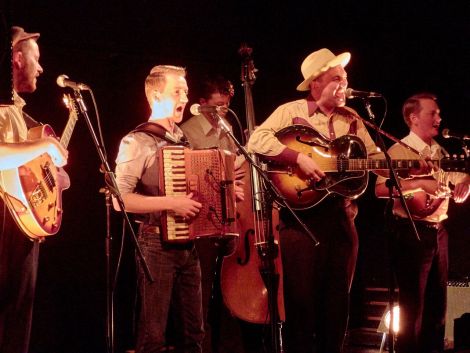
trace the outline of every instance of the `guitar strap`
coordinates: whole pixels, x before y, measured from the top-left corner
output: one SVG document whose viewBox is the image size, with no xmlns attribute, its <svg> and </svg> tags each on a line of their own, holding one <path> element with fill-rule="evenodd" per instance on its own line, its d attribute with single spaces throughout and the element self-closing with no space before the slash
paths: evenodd
<svg viewBox="0 0 470 353">
<path fill-rule="evenodd" d="M 28 129 L 32 129 L 31 128 L 43 125 L 43 124 L 39 122 L 34 119 L 28 114 L 26 112 L 22 111 L 23 117 L 25 121 L 26 125 Z"/>
<path fill-rule="evenodd" d="M 189 146 L 189 143 L 184 135 L 182 137 L 179 141 L 175 139 L 162 127 L 160 125 L 148 122 L 146 122 L 139 125 L 133 130 L 130 132 L 143 132 L 156 137 L 164 140 L 173 145 L 178 145 Z"/>
</svg>

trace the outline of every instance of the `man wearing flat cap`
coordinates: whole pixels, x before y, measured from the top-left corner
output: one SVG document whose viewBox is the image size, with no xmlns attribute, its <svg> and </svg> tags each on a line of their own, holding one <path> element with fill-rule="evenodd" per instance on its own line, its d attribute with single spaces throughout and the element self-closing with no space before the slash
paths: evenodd
<svg viewBox="0 0 470 353">
<path fill-rule="evenodd" d="M 0 353 L 27 353 L 29 345 L 34 297 L 36 283 L 40 238 L 32 241 L 23 234 L 10 215 L 4 202 L 0 201 L 1 210 L 0 215 L 0 289 Z M 14 26 L 11 30 L 12 42 L 13 105 L 0 105 L 0 163 L 2 171 L 19 167 L 44 153 L 48 153 L 55 164 L 60 167 L 66 163 L 67 152 L 56 139 L 51 137 L 32 141 L 27 141 L 27 132 L 33 120 L 27 121 L 23 114 L 23 108 L 26 102 L 17 94 L 24 92 L 30 93 L 35 91 L 37 78 L 43 71 L 39 63 L 39 48 L 37 42 L 40 33 L 26 33 L 23 28 Z M 3 177 L 0 172 L 0 191 L 2 195 L 7 194 L 8 190 Z"/>
<path fill-rule="evenodd" d="M 324 353 L 341 353 L 347 326 L 349 307 L 349 294 L 356 262 L 358 247 L 358 237 L 354 222 L 358 207 L 353 200 L 335 195 L 330 195 L 313 207 L 296 212 L 320 243 L 317 247 L 313 241 L 284 209 L 281 213 L 282 226 L 280 232 L 280 237 L 284 276 L 284 287 L 286 322 L 284 328 L 284 342 L 287 353 L 309 352 Z M 356 112 L 345 106 L 345 93 L 348 83 L 345 68 L 350 59 L 350 53 L 334 54 L 328 49 L 324 48 L 307 55 L 300 68 L 304 79 L 298 86 L 296 90 L 309 92 L 305 98 L 286 103 L 278 107 L 253 133 L 248 144 L 249 150 L 262 155 L 278 163 L 295 166 L 311 180 L 319 181 L 325 178 L 325 174 L 313 158 L 282 143 L 275 135 L 280 130 L 295 124 L 307 125 L 315 130 L 327 140 L 334 140 L 344 135 L 355 135 L 362 140 L 369 156 L 378 155 L 378 150 Z"/>
</svg>

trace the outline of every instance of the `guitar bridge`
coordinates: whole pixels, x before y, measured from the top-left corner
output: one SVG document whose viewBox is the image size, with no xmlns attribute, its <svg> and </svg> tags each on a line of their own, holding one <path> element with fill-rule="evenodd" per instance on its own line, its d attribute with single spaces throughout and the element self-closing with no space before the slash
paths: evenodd
<svg viewBox="0 0 470 353">
<path fill-rule="evenodd" d="M 43 176 L 42 177 L 47 186 L 50 191 L 52 191 L 55 186 L 56 186 L 55 181 L 54 175 L 52 173 L 50 169 L 50 164 L 51 163 L 47 162 L 42 167 Z"/>
</svg>

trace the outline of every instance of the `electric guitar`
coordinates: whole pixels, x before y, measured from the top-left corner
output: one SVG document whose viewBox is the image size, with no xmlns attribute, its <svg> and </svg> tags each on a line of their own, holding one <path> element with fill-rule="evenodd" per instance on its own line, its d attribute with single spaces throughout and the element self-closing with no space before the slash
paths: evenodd
<svg viewBox="0 0 470 353">
<path fill-rule="evenodd" d="M 70 180 L 66 172 L 61 168 L 56 167 L 49 154 L 45 153 L 17 168 L 7 170 L 0 172 L 0 187 L 1 195 L 10 212 L 18 225 L 25 235 L 32 239 L 38 239 L 56 234 L 60 229 L 63 211 L 62 206 L 62 191 L 70 187 Z M 66 126 L 60 139 L 60 143 L 66 148 L 69 142 L 78 117 L 73 100 L 69 95 L 64 95 L 64 101 L 69 111 L 69 116 Z M 28 134 L 28 141 L 52 136 L 57 137 L 50 125 L 42 125 L 29 129 Z"/>
<path fill-rule="evenodd" d="M 307 209 L 318 204 L 329 195 L 334 193 L 352 199 L 359 197 L 366 189 L 369 177 L 368 171 L 384 172 L 388 171 L 387 161 L 383 159 L 368 159 L 365 146 L 361 139 L 353 135 L 345 135 L 330 141 L 311 127 L 303 125 L 293 125 L 278 131 L 275 135 L 281 143 L 298 152 L 304 153 L 316 161 L 321 170 L 325 172 L 326 177 L 317 182 L 311 179 L 303 173 L 297 165 L 285 165 L 262 157 L 266 165 L 268 176 L 290 206 L 294 209 Z M 470 168 L 468 159 L 459 159 L 446 158 L 432 162 L 441 169 L 467 172 Z M 419 159 L 410 160 L 392 160 L 392 165 L 400 175 L 405 174 L 411 169 L 419 169 Z"/>
</svg>

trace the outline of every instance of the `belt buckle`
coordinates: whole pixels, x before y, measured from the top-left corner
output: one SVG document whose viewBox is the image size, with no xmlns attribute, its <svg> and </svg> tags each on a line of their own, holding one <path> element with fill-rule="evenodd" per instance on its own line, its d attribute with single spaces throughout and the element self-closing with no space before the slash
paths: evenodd
<svg viewBox="0 0 470 353">
<path fill-rule="evenodd" d="M 439 229 L 439 223 L 432 222 L 429 226 L 435 229 Z"/>
<path fill-rule="evenodd" d="M 153 233 L 159 235 L 160 233 L 160 226 L 156 225 L 149 225 L 141 224 L 139 231 L 141 233 L 145 232 L 148 233 Z"/>
<path fill-rule="evenodd" d="M 433 222 L 423 221 L 419 221 L 421 222 L 416 222 L 420 224 L 421 224 L 427 228 L 438 229 L 439 229 L 439 223 Z"/>
</svg>

